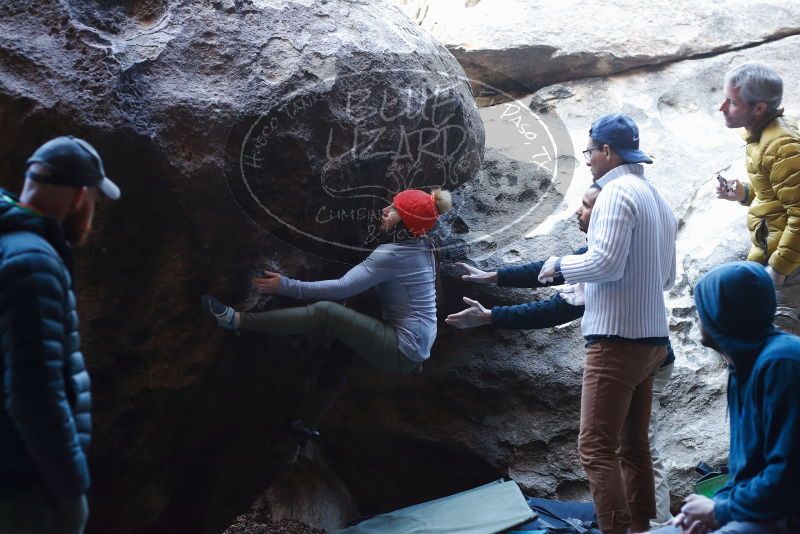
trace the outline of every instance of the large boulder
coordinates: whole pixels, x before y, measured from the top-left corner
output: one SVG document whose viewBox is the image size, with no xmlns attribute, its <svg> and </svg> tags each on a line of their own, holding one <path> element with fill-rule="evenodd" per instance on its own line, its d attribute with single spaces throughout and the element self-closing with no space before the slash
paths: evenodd
<svg viewBox="0 0 800 534">
<path fill-rule="evenodd" d="M 285 471 L 297 452 L 286 423 L 298 414 L 329 342 L 317 336 L 271 339 L 223 335 L 200 313 L 199 296 L 206 291 L 249 306 L 266 305 L 249 287 L 249 277 L 266 267 L 312 280 L 338 276 L 373 247 L 377 213 L 399 189 L 410 186 L 458 186 L 476 174 L 483 154 L 483 127 L 463 72 L 453 56 L 396 8 L 384 2 L 276 0 L 218 1 L 13 1 L 0 5 L 0 173 L 5 188 L 18 189 L 26 157 L 44 140 L 68 132 L 90 140 L 104 157 L 108 174 L 122 186 L 122 200 L 100 208 L 91 246 L 78 253 L 76 278 L 84 348 L 93 379 L 95 428 L 90 460 L 93 477 L 90 529 L 96 532 L 218 532 Z"/>
<path fill-rule="evenodd" d="M 782 0 L 709 2 L 662 0 L 643 2 L 620 0 L 599 5 L 577 0 L 566 1 L 484 0 L 395 0 L 407 13 L 451 50 L 476 86 L 476 93 L 501 97 L 495 91 L 530 93 L 553 83 L 595 76 L 605 76 L 638 67 L 651 66 L 743 48 L 800 33 L 800 5 Z"/>
</svg>

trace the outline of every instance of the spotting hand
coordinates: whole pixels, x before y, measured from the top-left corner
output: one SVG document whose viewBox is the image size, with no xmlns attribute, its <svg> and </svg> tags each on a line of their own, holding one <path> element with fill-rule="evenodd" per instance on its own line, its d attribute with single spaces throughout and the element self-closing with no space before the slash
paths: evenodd
<svg viewBox="0 0 800 534">
<path fill-rule="evenodd" d="M 576 284 L 570 284 L 560 291 L 559 294 L 568 304 L 575 306 L 585 306 L 585 300 L 584 283 L 578 283 Z"/>
<path fill-rule="evenodd" d="M 469 307 L 462 311 L 448 316 L 445 320 L 446 324 L 461 329 L 465 329 L 490 324 L 492 319 L 491 311 L 486 309 L 480 302 L 470 299 L 467 297 L 463 297 L 463 300 Z"/>
<path fill-rule="evenodd" d="M 497 282 L 497 273 L 484 271 L 470 265 L 458 261 L 455 265 L 463 272 L 468 273 L 461 276 L 462 280 L 475 283 L 488 284 Z"/>
</svg>

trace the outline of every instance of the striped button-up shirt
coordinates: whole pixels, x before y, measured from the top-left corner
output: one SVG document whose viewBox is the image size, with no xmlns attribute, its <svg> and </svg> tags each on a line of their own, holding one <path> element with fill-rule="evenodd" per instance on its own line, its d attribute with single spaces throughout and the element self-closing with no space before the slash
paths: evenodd
<svg viewBox="0 0 800 534">
<path fill-rule="evenodd" d="M 641 164 L 626 164 L 614 168 L 596 182 L 603 189 L 596 201 L 588 230 L 588 250 L 587 254 L 566 256 L 561 259 L 560 270 L 568 283 L 585 282 L 586 311 L 582 321 L 582 335 L 613 335 L 632 339 L 668 336 L 668 326 L 663 292 L 674 285 L 676 266 L 675 244 L 677 229 L 677 221 L 668 204 L 653 186 L 645 178 Z"/>
</svg>

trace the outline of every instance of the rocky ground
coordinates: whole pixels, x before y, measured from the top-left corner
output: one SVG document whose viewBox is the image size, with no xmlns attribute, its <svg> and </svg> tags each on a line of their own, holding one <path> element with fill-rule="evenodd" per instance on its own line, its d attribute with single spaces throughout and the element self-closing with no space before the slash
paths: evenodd
<svg viewBox="0 0 800 534">
<path fill-rule="evenodd" d="M 288 520 L 274 521 L 271 516 L 268 510 L 255 507 L 248 512 L 237 517 L 235 523 L 224 530 L 223 534 L 322 534 L 324 530 L 313 528 L 299 521 L 293 520 Z"/>
</svg>

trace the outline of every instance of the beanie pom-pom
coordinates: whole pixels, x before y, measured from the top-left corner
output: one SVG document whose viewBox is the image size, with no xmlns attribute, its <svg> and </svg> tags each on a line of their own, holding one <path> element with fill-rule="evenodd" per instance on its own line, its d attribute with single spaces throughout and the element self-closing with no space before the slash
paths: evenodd
<svg viewBox="0 0 800 534">
<path fill-rule="evenodd" d="M 450 192 L 446 190 L 439 188 L 434 188 L 431 194 L 432 198 L 433 197 L 438 214 L 443 214 L 449 211 L 452 207 L 452 197 Z"/>
</svg>

